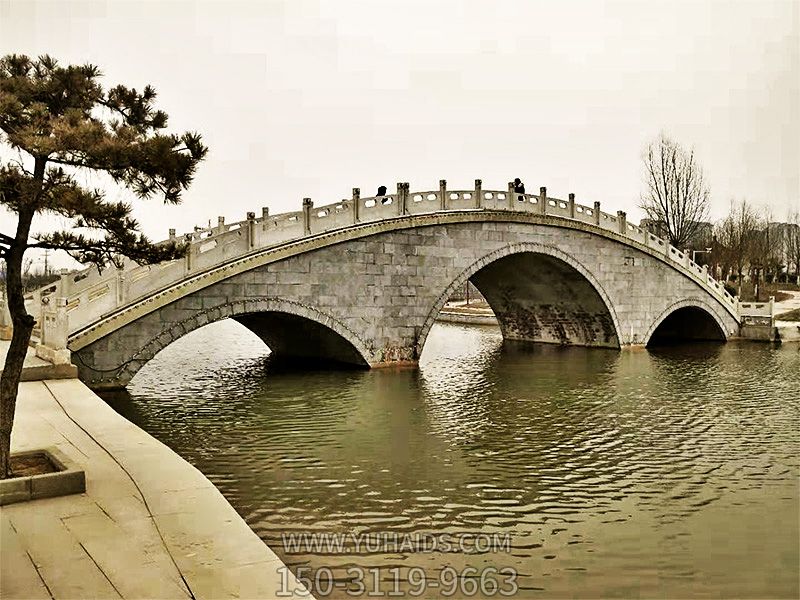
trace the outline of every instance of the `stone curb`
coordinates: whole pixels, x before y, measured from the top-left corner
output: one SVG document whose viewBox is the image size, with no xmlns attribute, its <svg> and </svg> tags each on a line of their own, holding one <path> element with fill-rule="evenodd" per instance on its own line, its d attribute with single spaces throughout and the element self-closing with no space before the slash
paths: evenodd
<svg viewBox="0 0 800 600">
<path fill-rule="evenodd" d="M 0 506 L 20 502 L 44 498 L 56 497 L 86 492 L 85 473 L 74 462 L 55 447 L 50 447 L 43 449 L 13 453 L 11 457 L 29 456 L 33 455 L 44 454 L 59 471 L 56 472 L 0 480 Z"/>
</svg>

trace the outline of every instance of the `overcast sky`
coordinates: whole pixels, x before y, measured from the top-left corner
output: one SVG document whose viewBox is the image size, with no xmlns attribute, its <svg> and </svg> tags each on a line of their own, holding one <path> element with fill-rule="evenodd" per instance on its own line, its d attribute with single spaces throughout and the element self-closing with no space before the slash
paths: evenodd
<svg viewBox="0 0 800 600">
<path fill-rule="evenodd" d="M 410 181 L 412 190 L 435 189 L 443 177 L 451 188 L 470 188 L 481 177 L 485 188 L 504 188 L 507 181 L 520 176 L 530 191 L 544 185 L 558 198 L 574 191 L 579 202 L 601 201 L 606 211 L 626 210 L 636 223 L 642 215 L 636 207 L 642 188 L 641 151 L 661 130 L 697 152 L 712 191 L 712 218 L 722 216 L 733 198 L 769 206 L 777 219 L 800 207 L 800 0 L 634 2 L 382 0 L 348 1 L 66 1 L 0 0 L 0 52 L 55 55 L 63 64 L 93 62 L 105 72 L 104 85 L 155 86 L 173 131 L 198 130 L 211 149 L 181 207 L 166 207 L 158 201 L 136 202 L 135 214 L 147 234 L 162 240 L 171 226 L 183 232 L 222 215 L 232 222 L 267 205 L 273 212 L 297 210 L 306 195 L 319 206 L 349 196 L 352 186 L 371 196 L 381 183 L 393 190 L 397 181 Z M 0 216 L 3 232 L 15 227 L 15 218 Z M 129 198 L 123 191 L 113 191 L 111 198 Z"/>
</svg>

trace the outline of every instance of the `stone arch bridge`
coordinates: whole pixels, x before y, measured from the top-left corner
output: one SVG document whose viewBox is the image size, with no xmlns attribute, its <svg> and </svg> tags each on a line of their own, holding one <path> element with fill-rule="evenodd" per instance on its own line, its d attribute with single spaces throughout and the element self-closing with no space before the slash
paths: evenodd
<svg viewBox="0 0 800 600">
<path fill-rule="evenodd" d="M 416 362 L 435 318 L 453 291 L 470 279 L 495 311 L 505 339 L 611 348 L 647 344 L 658 337 L 726 340 L 740 329 L 739 305 L 708 272 L 663 240 L 630 223 L 624 212 L 604 213 L 597 201 L 590 206 L 548 196 L 545 187 L 537 194 L 515 194 L 511 185 L 505 190 L 484 190 L 479 179 L 472 190 L 449 190 L 444 180 L 435 191 L 411 192 L 405 182 L 388 196 L 361 198 L 357 188 L 351 198 L 317 208 L 306 198 L 300 211 L 277 215 L 249 213 L 245 221 L 197 230 L 183 236 L 190 245 L 185 259 L 149 266 L 128 265 L 100 273 L 94 268 L 71 274 L 29 296 L 28 307 L 43 325 L 43 337 L 58 338 L 54 331 L 60 328 L 82 379 L 95 388 L 124 386 L 160 349 L 200 326 L 232 317 L 261 337 L 276 355 L 310 362 L 321 359 L 366 367 Z"/>
</svg>

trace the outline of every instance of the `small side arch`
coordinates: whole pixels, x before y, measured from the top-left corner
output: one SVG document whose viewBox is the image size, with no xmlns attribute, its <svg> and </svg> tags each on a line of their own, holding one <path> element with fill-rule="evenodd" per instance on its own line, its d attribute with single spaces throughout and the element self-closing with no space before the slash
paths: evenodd
<svg viewBox="0 0 800 600">
<path fill-rule="evenodd" d="M 253 315 L 266 314 L 284 314 L 294 318 L 292 323 L 296 324 L 299 319 L 303 319 L 329 331 L 340 339 L 341 347 L 348 347 L 348 361 L 359 366 L 368 367 L 372 353 L 368 345 L 360 336 L 334 317 L 308 305 L 275 297 L 252 297 L 246 299 L 228 302 L 195 311 L 191 315 L 180 321 L 172 323 L 157 335 L 146 342 L 123 363 L 115 367 L 99 370 L 81 361 L 80 352 L 75 355 L 81 363 L 81 367 L 97 374 L 101 380 L 109 382 L 109 387 L 118 387 L 127 385 L 137 372 L 160 351 L 173 342 L 187 334 L 205 325 L 229 318 L 236 319 Z M 256 334 L 265 339 L 259 332 L 255 330 Z"/>
<path fill-rule="evenodd" d="M 534 254 L 543 255 L 554 258 L 568 265 L 583 277 L 599 296 L 613 323 L 613 332 L 616 337 L 618 347 L 622 338 L 620 324 L 612 303 L 608 295 L 596 277 L 582 264 L 566 253 L 554 246 L 529 242 L 523 242 L 508 245 L 487 254 L 474 262 L 462 271 L 438 297 L 436 301 L 429 311 L 425 321 L 419 333 L 416 348 L 417 356 L 421 355 L 427 337 L 439 313 L 453 293 L 483 268 L 501 259 L 518 254 Z"/>
<path fill-rule="evenodd" d="M 653 322 L 647 332 L 643 341 L 645 346 L 649 345 L 653 339 L 654 335 L 663 324 L 671 317 L 680 311 L 685 311 L 685 315 L 692 311 L 702 311 L 698 314 L 706 315 L 707 323 L 717 325 L 714 329 L 715 335 L 712 336 L 707 334 L 695 339 L 717 339 L 721 341 L 726 341 L 729 336 L 724 321 L 713 307 L 709 304 L 698 298 L 688 298 L 672 304 L 663 311 Z"/>
</svg>

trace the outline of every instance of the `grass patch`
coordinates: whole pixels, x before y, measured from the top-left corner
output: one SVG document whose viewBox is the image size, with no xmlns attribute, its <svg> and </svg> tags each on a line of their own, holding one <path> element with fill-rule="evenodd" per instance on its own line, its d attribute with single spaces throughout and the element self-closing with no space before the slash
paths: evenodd
<svg viewBox="0 0 800 600">
<path fill-rule="evenodd" d="M 787 321 L 800 321 L 800 308 L 774 316 L 776 320 Z"/>
</svg>

